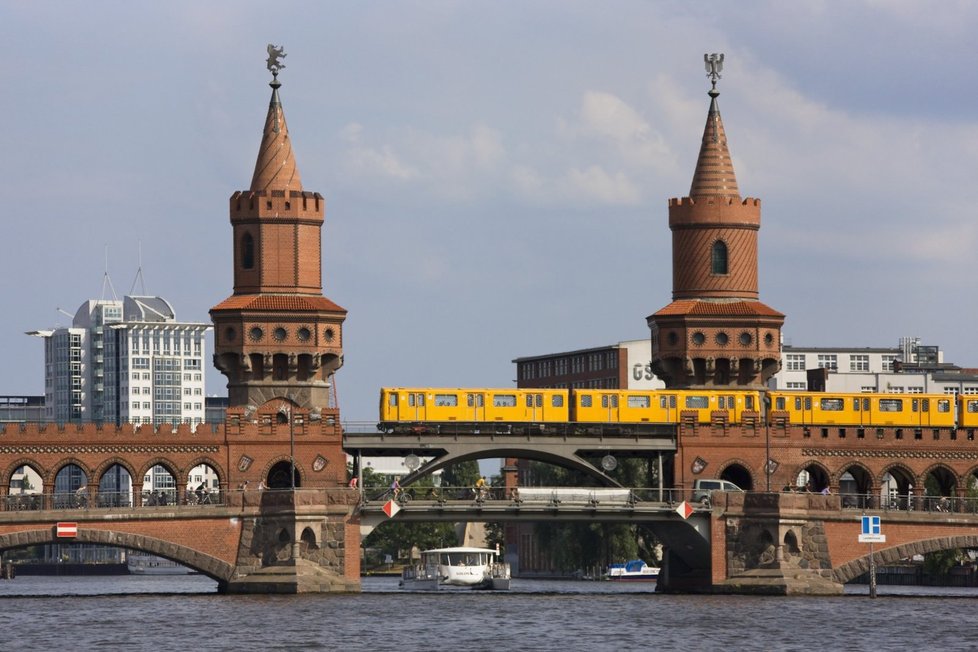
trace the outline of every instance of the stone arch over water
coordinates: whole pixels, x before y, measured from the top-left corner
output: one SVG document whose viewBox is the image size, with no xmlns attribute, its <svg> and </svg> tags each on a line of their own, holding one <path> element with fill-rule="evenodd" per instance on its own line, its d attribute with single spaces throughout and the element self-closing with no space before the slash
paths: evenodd
<svg viewBox="0 0 978 652">
<path fill-rule="evenodd" d="M 875 551 L 876 564 L 891 564 L 903 559 L 934 552 L 959 548 L 978 548 L 978 535 L 961 535 L 955 536 L 925 539 Z M 870 556 L 867 554 L 832 570 L 835 581 L 845 584 L 870 571 Z"/>
</svg>

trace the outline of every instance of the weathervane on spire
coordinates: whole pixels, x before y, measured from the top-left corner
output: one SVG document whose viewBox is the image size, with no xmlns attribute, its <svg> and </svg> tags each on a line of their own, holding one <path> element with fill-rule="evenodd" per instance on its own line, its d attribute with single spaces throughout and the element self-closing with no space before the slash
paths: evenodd
<svg viewBox="0 0 978 652">
<path fill-rule="evenodd" d="M 284 50 L 284 46 L 276 46 L 272 44 L 267 44 L 267 51 L 268 55 L 267 62 L 267 69 L 273 74 L 273 78 L 276 78 L 280 70 L 286 67 L 279 59 L 287 56 Z"/>
<path fill-rule="evenodd" d="M 711 78 L 712 86 L 715 91 L 717 80 L 721 78 L 721 72 L 723 67 L 724 53 L 714 53 L 712 54 L 704 54 L 704 59 L 707 76 Z"/>
</svg>

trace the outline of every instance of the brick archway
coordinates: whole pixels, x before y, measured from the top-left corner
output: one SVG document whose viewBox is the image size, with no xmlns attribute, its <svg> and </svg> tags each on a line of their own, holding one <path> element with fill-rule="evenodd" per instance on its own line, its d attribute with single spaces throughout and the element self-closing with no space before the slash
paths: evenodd
<svg viewBox="0 0 978 652">
<path fill-rule="evenodd" d="M 187 547 L 153 537 L 118 531 L 82 528 L 76 537 L 72 539 L 72 543 L 80 543 L 120 547 L 144 552 L 166 558 L 191 568 L 215 580 L 222 582 L 229 580 L 234 572 L 234 565 Z M 55 538 L 53 528 L 47 527 L 39 529 L 27 530 L 0 536 L 0 550 L 38 545 L 65 543 Z"/>
<path fill-rule="evenodd" d="M 888 564 L 917 555 L 958 548 L 973 548 L 978 547 L 978 535 L 957 535 L 951 536 L 921 540 L 875 551 L 875 556 L 878 564 Z M 843 584 L 851 581 L 870 570 L 870 556 L 866 554 L 832 570 L 835 581 Z"/>
</svg>

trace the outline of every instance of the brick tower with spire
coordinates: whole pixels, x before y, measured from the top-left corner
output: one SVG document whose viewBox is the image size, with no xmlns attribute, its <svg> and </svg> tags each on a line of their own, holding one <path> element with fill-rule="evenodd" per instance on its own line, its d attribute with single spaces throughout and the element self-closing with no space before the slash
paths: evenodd
<svg viewBox="0 0 978 652">
<path fill-rule="evenodd" d="M 708 93 L 711 99 L 700 151 L 688 197 L 669 199 L 669 226 L 672 232 L 673 302 L 646 318 L 651 331 L 653 371 L 671 387 L 760 387 L 779 369 L 781 348 L 780 330 L 785 316 L 759 301 L 758 286 L 757 235 L 760 228 L 760 199 L 740 197 L 717 100 L 716 86 L 723 55 L 705 58 L 714 85 Z"/>
<path fill-rule="evenodd" d="M 313 421 L 329 412 L 339 421 L 332 376 L 342 364 L 342 326 L 347 312 L 322 294 L 321 250 L 325 203 L 321 194 L 303 190 L 279 94 L 278 66 L 270 66 L 273 75 L 271 99 L 250 189 L 233 193 L 230 199 L 233 251 L 233 294 L 210 310 L 215 336 L 215 366 L 228 378 L 229 408 L 240 408 L 249 416 L 270 403 L 273 409 L 306 412 Z"/>
</svg>

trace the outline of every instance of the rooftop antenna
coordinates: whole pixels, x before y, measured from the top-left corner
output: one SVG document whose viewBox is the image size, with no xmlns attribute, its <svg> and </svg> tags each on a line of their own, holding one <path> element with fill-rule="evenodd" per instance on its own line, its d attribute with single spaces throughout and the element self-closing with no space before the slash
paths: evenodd
<svg viewBox="0 0 978 652">
<path fill-rule="evenodd" d="M 112 299 L 116 301 L 118 300 L 117 296 L 108 273 L 108 245 L 105 245 L 105 269 L 103 278 L 102 293 L 102 300 L 106 301 L 106 286 L 111 291 Z"/>
<path fill-rule="evenodd" d="M 146 292 L 142 270 L 141 257 L 141 239 L 138 242 L 138 267 L 136 275 L 130 290 L 129 295 L 132 296 L 137 283 L 140 285 L 140 296 L 146 296 Z"/>
</svg>

